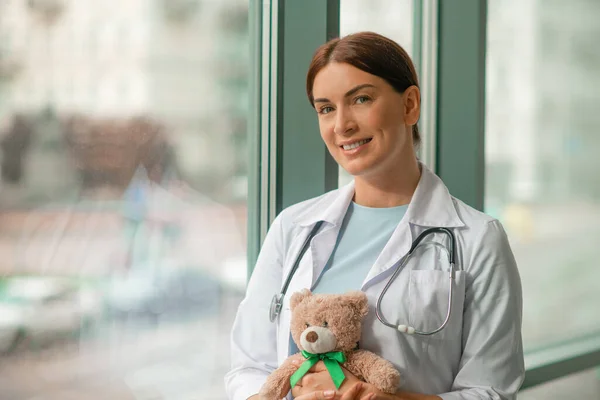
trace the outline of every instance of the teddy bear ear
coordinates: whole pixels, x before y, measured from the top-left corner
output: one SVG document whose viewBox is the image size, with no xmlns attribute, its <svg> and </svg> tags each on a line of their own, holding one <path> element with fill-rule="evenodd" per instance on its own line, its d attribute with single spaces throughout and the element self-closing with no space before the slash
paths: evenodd
<svg viewBox="0 0 600 400">
<path fill-rule="evenodd" d="M 303 289 L 302 291 L 298 292 L 296 292 L 291 296 L 290 301 L 290 310 L 293 311 L 296 306 L 307 298 L 313 295 L 309 289 Z"/>
<path fill-rule="evenodd" d="M 347 293 L 347 295 L 349 302 L 360 316 L 365 317 L 368 313 L 368 299 L 365 293 L 361 291 L 354 291 Z"/>
</svg>

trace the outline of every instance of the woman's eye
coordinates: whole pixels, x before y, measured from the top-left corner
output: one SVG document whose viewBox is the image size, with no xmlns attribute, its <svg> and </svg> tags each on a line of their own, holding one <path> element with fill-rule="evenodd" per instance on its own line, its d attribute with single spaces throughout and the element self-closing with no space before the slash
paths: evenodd
<svg viewBox="0 0 600 400">
<path fill-rule="evenodd" d="M 365 96 L 360 96 L 356 98 L 355 103 L 360 104 L 362 104 L 368 101 L 369 99 L 369 97 Z"/>
<path fill-rule="evenodd" d="M 322 114 L 326 114 L 332 111 L 333 109 L 332 107 L 326 106 L 327 107 L 323 107 L 318 111 Z"/>
</svg>

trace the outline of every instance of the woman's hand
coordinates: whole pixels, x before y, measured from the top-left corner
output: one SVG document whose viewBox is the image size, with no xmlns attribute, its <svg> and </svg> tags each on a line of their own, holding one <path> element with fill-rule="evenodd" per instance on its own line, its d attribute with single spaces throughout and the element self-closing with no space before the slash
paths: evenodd
<svg viewBox="0 0 600 400">
<path fill-rule="evenodd" d="M 292 389 L 292 394 L 293 398 L 298 398 L 307 394 L 319 391 L 337 391 L 329 372 L 322 361 L 320 361 L 312 367 Z M 340 391 L 348 387 L 349 380 L 353 383 L 358 380 L 356 377 L 343 367 L 342 369 L 346 378 L 340 387 Z M 301 363 L 298 361 L 293 363 L 299 367 Z"/>
<path fill-rule="evenodd" d="M 346 378 L 337 391 L 327 369 L 322 361 L 313 366 L 308 372 L 298 383 L 292 390 L 293 400 L 442 400 L 437 396 L 399 391 L 395 394 L 388 394 L 380 391 L 370 384 L 361 381 L 349 371 L 342 367 L 344 373 Z M 299 359 L 295 364 L 298 366 L 303 362 Z"/>
<path fill-rule="evenodd" d="M 294 400 L 441 400 L 441 398 L 437 396 L 405 392 L 398 392 L 395 394 L 391 394 L 383 393 L 368 387 L 369 385 L 363 382 L 356 382 L 344 394 L 334 391 L 336 390 L 317 391 L 305 394 L 294 398 Z"/>
<path fill-rule="evenodd" d="M 378 390 L 372 385 L 363 382 L 346 369 L 342 367 L 342 369 L 346 378 L 337 391 L 330 375 L 323 362 L 318 362 L 298 383 L 292 390 L 293 398 L 297 400 L 329 400 L 333 399 L 340 400 L 369 400 L 373 399 L 383 400 L 394 399 L 394 397 L 382 397 L 383 396 L 389 396 Z M 368 397 L 372 395 L 379 395 L 380 397 Z"/>
<path fill-rule="evenodd" d="M 294 400 L 397 400 L 398 398 L 393 395 L 383 393 L 374 388 L 373 386 L 363 382 L 357 381 L 343 392 L 332 390 L 320 390 L 307 393 L 294 398 Z"/>
</svg>

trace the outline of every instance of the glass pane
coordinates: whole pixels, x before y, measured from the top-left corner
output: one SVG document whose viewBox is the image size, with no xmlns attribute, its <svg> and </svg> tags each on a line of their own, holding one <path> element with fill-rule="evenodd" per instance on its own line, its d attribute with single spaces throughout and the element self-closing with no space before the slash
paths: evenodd
<svg viewBox="0 0 600 400">
<path fill-rule="evenodd" d="M 413 54 L 413 0 L 373 0 L 366 2 L 363 0 L 340 0 L 340 35 L 342 36 L 361 31 L 372 31 L 386 36 L 400 44 L 408 53 L 412 58 Z M 352 178 L 347 172 L 340 167 L 339 170 L 339 187 L 351 182 Z"/>
<path fill-rule="evenodd" d="M 524 293 L 524 345 L 529 348 L 600 329 L 600 314 L 598 310 L 598 282 L 600 278 L 597 257 L 600 240 L 600 156 L 600 112 L 600 54 L 597 43 L 600 30 L 596 17 L 600 11 L 600 3 L 595 0 L 581 0 L 565 2 L 561 0 L 490 0 L 489 5 L 487 55 L 486 176 L 485 211 L 499 218 L 507 229 L 521 273 Z"/>
<path fill-rule="evenodd" d="M 586 371 L 549 382 L 545 384 L 537 386 L 519 393 L 518 400 L 563 400 L 567 398 L 590 399 L 588 400 L 600 399 L 600 369 L 594 369 Z"/>
<path fill-rule="evenodd" d="M 248 0 L 131 0 L 127 1 L 65 0 L 0 1 L 0 397 L 14 399 L 224 399 L 223 375 L 228 368 L 229 334 L 233 317 L 244 290 L 246 277 L 246 231 L 248 39 Z"/>
</svg>

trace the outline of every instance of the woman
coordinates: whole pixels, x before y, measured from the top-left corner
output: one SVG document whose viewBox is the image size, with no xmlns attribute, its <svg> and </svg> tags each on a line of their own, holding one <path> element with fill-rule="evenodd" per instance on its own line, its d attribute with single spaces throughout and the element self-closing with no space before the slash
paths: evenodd
<svg viewBox="0 0 600 400">
<path fill-rule="evenodd" d="M 368 295 L 371 310 L 364 323 L 360 347 L 374 352 L 391 361 L 402 374 L 402 385 L 394 396 L 378 393 L 372 386 L 360 382 L 347 371 L 345 383 L 336 392 L 326 370 L 318 365 L 291 391 L 296 400 L 333 399 L 514 399 L 524 377 L 521 331 L 522 298 L 519 274 L 503 228 L 499 222 L 453 198 L 441 180 L 418 161 L 415 150 L 420 140 L 416 124 L 420 114 L 420 96 L 415 69 L 408 55 L 398 44 L 378 34 L 363 32 L 330 41 L 316 50 L 307 77 L 308 98 L 316 111 L 322 138 L 334 159 L 355 178 L 352 184 L 285 209 L 275 220 L 265 240 L 244 300 L 240 306 L 232 332 L 232 370 L 225 376 L 229 399 L 259 399 L 256 395 L 268 374 L 296 350 L 289 342 L 289 298 L 291 293 L 309 287 L 313 292 L 339 293 L 359 288 Z M 430 336 L 408 335 L 386 327 L 377 320 L 374 309 L 378 298 L 398 263 L 407 253 L 413 240 L 429 227 L 447 227 L 456 235 L 457 269 L 451 317 L 444 330 Z M 435 330 L 444 321 L 448 304 L 448 265 L 445 253 L 439 246 L 424 246 L 403 268 L 382 301 L 382 310 L 387 320 L 400 324 L 407 323 L 421 330 Z M 285 296 L 281 314 L 273 324 L 268 317 L 271 297 L 280 291 L 305 239 L 320 220 L 324 222 L 302 259 Z M 428 239 L 449 246 L 446 235 L 436 234 Z"/>
</svg>

